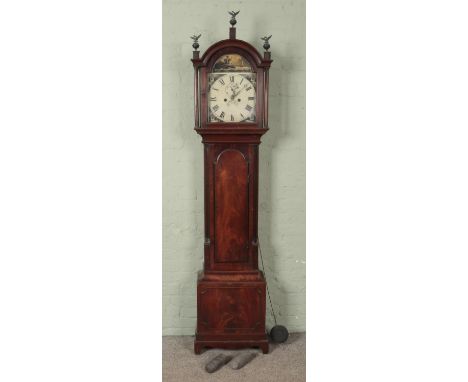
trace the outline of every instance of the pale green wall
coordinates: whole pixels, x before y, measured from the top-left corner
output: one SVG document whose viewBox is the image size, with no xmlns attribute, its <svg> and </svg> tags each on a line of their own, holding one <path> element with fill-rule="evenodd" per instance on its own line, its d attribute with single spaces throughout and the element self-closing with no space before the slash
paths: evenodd
<svg viewBox="0 0 468 382">
<path fill-rule="evenodd" d="M 214 42 L 228 38 L 229 10 L 238 10 L 237 37 L 250 43 L 263 53 L 261 36 L 272 34 L 270 42 L 273 61 L 270 71 L 270 130 L 264 137 L 260 147 L 259 234 L 270 289 L 278 320 L 292 331 L 304 331 L 306 323 L 305 314 L 305 125 L 305 1 L 280 1 L 164 0 L 163 5 L 163 257 L 163 335 L 194 334 L 196 311 L 196 273 L 203 265 L 203 152 L 200 138 L 193 130 L 193 77 L 191 35 L 201 33 L 200 46 L 201 54 Z M 267 326 L 272 322 L 270 310 L 267 305 Z"/>
</svg>

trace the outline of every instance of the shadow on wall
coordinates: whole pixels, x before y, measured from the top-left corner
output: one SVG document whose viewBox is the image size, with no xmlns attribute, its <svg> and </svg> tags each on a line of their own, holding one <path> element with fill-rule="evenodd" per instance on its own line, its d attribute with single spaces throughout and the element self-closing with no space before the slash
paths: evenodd
<svg viewBox="0 0 468 382">
<path fill-rule="evenodd" d="M 273 177 L 279 174 L 273 170 L 275 163 L 275 147 L 288 134 L 287 129 L 288 125 L 282 122 L 288 120 L 289 111 L 283 97 L 279 91 L 275 92 L 271 84 L 282 84 L 287 82 L 288 72 L 281 70 L 283 58 L 273 51 L 272 56 L 273 61 L 269 75 L 270 90 L 269 95 L 269 131 L 263 137 L 263 142 L 260 146 L 259 203 L 259 238 L 267 282 L 278 324 L 285 324 L 281 317 L 285 315 L 282 308 L 287 305 L 287 297 L 277 276 L 278 272 L 278 260 L 283 255 L 277 252 L 273 245 L 272 238 L 278 228 L 273 229 L 275 223 L 272 214 L 272 184 L 278 182 L 273 182 Z M 273 316 L 267 299 L 267 325 L 268 331 L 274 324 Z"/>
</svg>

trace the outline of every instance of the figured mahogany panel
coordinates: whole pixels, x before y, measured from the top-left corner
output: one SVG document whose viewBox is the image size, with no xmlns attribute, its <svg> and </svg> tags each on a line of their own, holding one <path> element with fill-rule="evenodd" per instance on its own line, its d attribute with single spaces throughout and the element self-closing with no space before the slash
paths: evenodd
<svg viewBox="0 0 468 382">
<path fill-rule="evenodd" d="M 263 309 L 264 305 L 264 285 L 252 286 L 254 287 L 238 286 L 228 287 L 206 288 L 200 285 L 199 292 L 200 306 L 205 308 L 200 309 L 199 314 L 199 330 L 201 334 L 207 331 L 218 333 L 249 332 L 254 332 L 265 333 L 265 321 Z"/>
<path fill-rule="evenodd" d="M 215 222 L 215 262 L 228 263 L 244 262 L 248 261 L 248 193 L 249 173 L 248 161 L 240 151 L 233 149 L 227 149 L 219 154 L 214 166 L 214 190 Z"/>
</svg>

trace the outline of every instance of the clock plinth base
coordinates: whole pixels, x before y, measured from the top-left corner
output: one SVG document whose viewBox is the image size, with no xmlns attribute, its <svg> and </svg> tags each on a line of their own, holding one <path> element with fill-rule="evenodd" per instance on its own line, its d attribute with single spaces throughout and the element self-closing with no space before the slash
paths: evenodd
<svg viewBox="0 0 468 382">
<path fill-rule="evenodd" d="M 231 340 L 228 341 L 224 340 L 200 340 L 196 339 L 194 345 L 194 353 L 198 355 L 202 352 L 203 349 L 212 349 L 217 348 L 222 349 L 233 350 L 249 348 L 259 348 L 264 354 L 268 354 L 269 350 L 269 346 L 268 339 L 265 333 L 265 338 L 260 340 L 247 340 L 249 341 Z"/>
<path fill-rule="evenodd" d="M 243 275 L 239 273 L 232 275 L 216 275 L 200 273 L 197 288 L 197 327 L 194 348 L 196 354 L 200 353 L 202 348 L 237 349 L 256 347 L 261 349 L 264 353 L 268 353 L 268 339 L 265 326 L 266 302 L 266 282 L 260 270 Z"/>
</svg>

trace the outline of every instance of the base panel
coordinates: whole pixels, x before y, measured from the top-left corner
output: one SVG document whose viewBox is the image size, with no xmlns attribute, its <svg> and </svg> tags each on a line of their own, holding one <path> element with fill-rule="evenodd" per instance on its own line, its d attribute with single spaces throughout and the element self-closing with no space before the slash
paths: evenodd
<svg viewBox="0 0 468 382">
<path fill-rule="evenodd" d="M 214 349 L 212 348 L 234 350 L 248 348 L 259 348 L 266 355 L 269 351 L 269 344 L 267 338 L 263 340 L 259 340 L 253 341 L 245 340 L 237 341 L 231 340 L 227 341 L 219 340 L 201 340 L 195 339 L 194 346 L 194 350 L 195 354 L 200 354 L 204 348 L 207 348 Z"/>
<path fill-rule="evenodd" d="M 238 349 L 255 347 L 261 349 L 264 353 L 268 353 L 268 339 L 265 326 L 266 302 L 266 283 L 262 274 L 258 272 L 256 280 L 236 280 L 237 277 L 214 281 L 200 277 L 197 284 L 197 327 L 194 348 L 196 354 L 200 353 L 202 348 Z"/>
</svg>

